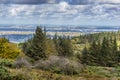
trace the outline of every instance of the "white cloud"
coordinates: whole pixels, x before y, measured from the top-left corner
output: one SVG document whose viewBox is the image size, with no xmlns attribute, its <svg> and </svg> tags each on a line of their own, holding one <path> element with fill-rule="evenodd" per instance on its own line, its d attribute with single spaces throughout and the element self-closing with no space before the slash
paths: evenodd
<svg viewBox="0 0 120 80">
<path fill-rule="evenodd" d="M 120 3 L 120 0 L 98 0 L 95 2 L 104 3 Z"/>
<path fill-rule="evenodd" d="M 34 19 L 47 21 L 47 20 L 51 20 L 51 19 L 55 21 L 58 20 L 67 21 L 69 21 L 78 20 L 76 21 L 85 20 L 83 21 L 94 20 L 92 19 L 97 20 L 104 20 L 108 19 L 112 20 L 113 19 L 117 20 L 119 19 L 120 21 L 120 5 L 108 4 L 103 4 L 99 5 L 101 4 L 85 5 L 71 5 L 66 2 L 62 2 L 58 4 L 51 4 L 53 5 L 49 4 L 35 5 L 0 5 L 0 18 L 9 18 L 16 19 L 18 18 L 28 20 L 32 20 L 30 21 L 34 20 L 35 21 Z"/>
<path fill-rule="evenodd" d="M 69 9 L 69 4 L 66 2 L 60 2 L 59 5 L 60 11 L 66 11 L 67 9 L 68 7 Z"/>
</svg>

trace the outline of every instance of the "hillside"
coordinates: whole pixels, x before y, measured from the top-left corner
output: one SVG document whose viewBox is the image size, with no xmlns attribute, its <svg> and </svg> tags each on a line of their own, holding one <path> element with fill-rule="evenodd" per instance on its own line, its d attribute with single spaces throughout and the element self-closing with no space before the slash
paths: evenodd
<svg viewBox="0 0 120 80">
<path fill-rule="evenodd" d="M 59 36 L 56 34 L 53 39 L 46 37 L 46 34 L 45 29 L 43 32 L 40 27 L 37 27 L 35 34 L 32 38 L 25 42 L 18 45 L 11 43 L 7 39 L 3 38 L 0 39 L 0 76 L 1 80 L 119 80 L 120 78 L 120 66 L 119 62 L 120 54 L 119 48 L 120 44 L 120 32 L 106 32 L 90 34 L 83 35 L 77 36 L 72 38 L 63 36 L 64 37 Z M 104 52 L 104 54 L 101 53 Z M 116 55 L 113 54 L 118 54 Z"/>
</svg>

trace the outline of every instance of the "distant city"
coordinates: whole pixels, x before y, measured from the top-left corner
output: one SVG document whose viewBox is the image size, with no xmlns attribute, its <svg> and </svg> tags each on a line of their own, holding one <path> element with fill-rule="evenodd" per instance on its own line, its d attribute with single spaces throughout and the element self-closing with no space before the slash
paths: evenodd
<svg viewBox="0 0 120 80">
<path fill-rule="evenodd" d="M 96 33 L 101 32 L 116 31 L 120 30 L 120 27 L 118 26 L 82 26 L 66 25 L 42 25 L 41 24 L 42 28 L 46 28 L 47 34 L 48 37 L 52 38 L 55 34 L 56 33 L 58 34 L 56 35 L 63 36 L 70 36 L 72 37 L 81 35 L 85 34 Z M 0 25 L 0 37 L 5 37 L 9 39 L 11 41 L 9 42 L 18 43 L 23 42 L 32 37 L 35 31 L 37 25 Z"/>
</svg>

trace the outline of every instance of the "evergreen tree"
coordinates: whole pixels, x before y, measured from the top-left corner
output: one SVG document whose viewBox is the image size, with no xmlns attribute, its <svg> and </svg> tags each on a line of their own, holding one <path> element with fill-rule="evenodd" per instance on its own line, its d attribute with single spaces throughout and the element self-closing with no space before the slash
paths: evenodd
<svg viewBox="0 0 120 80">
<path fill-rule="evenodd" d="M 78 59 L 82 61 L 83 64 L 85 64 L 89 65 L 91 62 L 90 61 L 90 57 L 88 49 L 85 47 L 82 52 L 82 56 L 81 58 L 79 54 L 77 57 Z"/>
<path fill-rule="evenodd" d="M 108 42 L 105 36 L 102 42 L 101 49 L 101 53 L 100 51 L 101 55 L 100 53 L 101 58 L 100 59 L 100 63 L 102 66 L 106 66 L 106 59 L 107 61 L 106 57 L 108 52 L 107 48 L 108 46 Z"/>
<path fill-rule="evenodd" d="M 56 32 L 53 38 L 54 44 L 55 44 L 55 48 L 58 53 L 59 49 L 59 42 L 58 37 Z"/>
<path fill-rule="evenodd" d="M 69 57 L 73 56 L 73 52 L 72 45 L 70 37 L 64 37 L 66 36 L 63 37 L 59 36 L 59 38 L 56 34 L 53 39 L 56 46 L 56 50 L 57 50 L 59 56 Z"/>
<path fill-rule="evenodd" d="M 45 30 L 44 33 L 40 27 L 37 27 L 37 28 L 33 37 L 33 38 L 26 43 L 25 42 L 23 48 L 25 48 L 26 46 L 27 50 L 26 52 L 25 50 L 25 54 L 34 59 L 35 60 L 43 59 L 47 58 L 47 55 L 45 51 L 46 47 L 46 34 Z"/>
<path fill-rule="evenodd" d="M 113 45 L 113 50 L 116 51 L 117 51 L 117 40 L 118 39 L 114 38 Z"/>
<path fill-rule="evenodd" d="M 117 48 L 117 43 L 116 38 L 114 39 L 104 37 L 102 41 L 101 42 L 99 41 L 95 42 L 97 41 L 93 41 L 89 48 L 87 50 L 86 47 L 83 51 L 82 56 L 82 62 L 88 64 L 88 65 L 92 65 L 97 66 L 97 65 L 102 66 L 106 66 L 110 67 L 115 65 L 118 64 L 119 60 L 119 58 L 118 56 L 120 56 L 119 52 L 120 53 Z"/>
<path fill-rule="evenodd" d="M 119 57 L 118 53 L 117 44 L 117 39 L 115 38 L 114 37 L 113 44 L 111 51 L 112 49 L 112 56 L 111 54 L 112 58 L 113 61 L 115 61 L 112 63 L 117 64 L 118 62 L 118 55 Z"/>
<path fill-rule="evenodd" d="M 69 36 L 66 38 L 67 37 L 63 38 L 63 43 L 62 48 L 64 52 L 63 51 L 63 56 L 68 57 L 69 57 L 73 56 L 72 43 Z"/>
</svg>

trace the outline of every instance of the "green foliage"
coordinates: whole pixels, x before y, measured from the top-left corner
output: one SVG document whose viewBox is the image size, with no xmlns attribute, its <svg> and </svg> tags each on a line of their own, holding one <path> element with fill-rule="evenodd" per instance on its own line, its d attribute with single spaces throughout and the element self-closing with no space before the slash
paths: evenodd
<svg viewBox="0 0 120 80">
<path fill-rule="evenodd" d="M 3 80 L 11 80 L 11 77 L 8 71 L 8 70 L 1 66 L 0 67 L 0 79 Z"/>
<path fill-rule="evenodd" d="M 21 74 L 13 75 L 15 76 L 11 75 L 11 74 L 7 69 L 1 66 L 0 67 L 0 80 L 28 80 L 28 79 L 25 75 Z"/>
<path fill-rule="evenodd" d="M 56 34 L 54 38 L 55 39 L 53 39 L 56 46 L 56 50 L 58 51 L 58 55 L 61 56 L 65 57 L 69 57 L 73 56 L 72 42 L 71 41 L 70 37 L 64 37 L 66 36 L 62 37 L 58 37 Z"/>
<path fill-rule="evenodd" d="M 9 59 L 0 59 L 0 66 L 11 67 L 12 67 L 12 65 L 14 61 Z"/>
<path fill-rule="evenodd" d="M 11 80 L 29 80 L 25 75 L 21 74 L 16 74 L 18 75 L 13 76 Z"/>
<path fill-rule="evenodd" d="M 17 57 L 20 53 L 20 50 L 16 47 L 17 46 L 13 44 L 8 42 L 8 40 L 4 38 L 0 38 L 0 58 L 13 59 Z"/>
<path fill-rule="evenodd" d="M 118 35 L 120 35 L 120 31 L 116 31 L 118 32 L 107 32 L 93 33 L 89 34 L 81 35 L 78 37 L 73 37 L 72 39 L 76 41 L 74 42 L 81 44 L 85 44 L 92 43 L 94 41 L 101 41 L 105 38 L 103 37 L 112 38 L 117 38 L 115 39 L 120 40 L 120 36 Z"/>
<path fill-rule="evenodd" d="M 97 75 L 110 78 L 115 77 L 119 77 L 120 75 L 118 68 L 111 67 L 107 67 L 93 66 L 86 66 L 83 72 L 83 73 L 91 75 Z"/>
<path fill-rule="evenodd" d="M 35 60 L 43 59 L 47 58 L 48 55 L 47 54 L 45 51 L 46 47 L 46 34 L 44 30 L 44 33 L 40 27 L 37 27 L 36 31 L 35 32 L 34 37 L 23 44 L 23 52 L 28 56 L 34 59 Z"/>
<path fill-rule="evenodd" d="M 100 66 L 106 66 L 111 67 L 109 66 L 114 66 L 114 65 L 119 63 L 118 60 L 118 54 L 117 43 L 116 38 L 114 39 L 110 39 L 105 37 L 103 40 L 104 41 L 99 42 L 101 41 L 93 41 L 93 42 L 88 49 L 86 47 L 83 51 L 82 56 L 82 62 L 88 65 L 92 65 L 97 66 L 95 65 Z"/>
<path fill-rule="evenodd" d="M 36 31 L 32 39 L 30 39 L 26 42 L 23 44 L 22 49 L 25 54 L 29 57 L 33 58 L 34 60 L 45 59 L 50 55 L 50 54 L 55 53 L 54 56 L 57 52 L 59 56 L 69 57 L 73 56 L 73 53 L 71 39 L 68 37 L 57 37 L 59 36 L 55 35 L 54 39 L 50 39 L 46 37 L 46 30 L 43 31 L 40 27 L 37 27 Z"/>
</svg>

